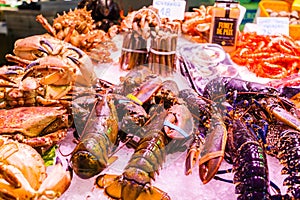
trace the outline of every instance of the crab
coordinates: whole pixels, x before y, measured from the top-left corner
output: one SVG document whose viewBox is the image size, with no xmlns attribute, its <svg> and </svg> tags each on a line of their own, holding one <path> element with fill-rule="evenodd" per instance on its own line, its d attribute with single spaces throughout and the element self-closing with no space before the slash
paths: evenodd
<svg viewBox="0 0 300 200">
<path fill-rule="evenodd" d="M 16 55 L 8 54 L 6 55 L 6 59 L 11 62 L 22 64 L 22 66 L 26 66 L 34 61 L 37 62 L 41 62 L 39 59 L 50 56 L 51 57 L 56 57 L 61 60 L 60 63 L 64 63 L 63 65 L 66 65 L 75 70 L 77 77 L 77 82 L 84 85 L 90 86 L 96 83 L 97 79 L 94 69 L 93 63 L 90 57 L 84 52 L 80 49 L 74 46 L 67 42 L 65 42 L 47 34 L 41 35 L 36 35 L 16 40 L 14 46 L 13 53 Z M 57 61 L 53 63 L 57 65 Z M 62 65 L 60 64 L 59 63 L 58 67 Z"/>
<path fill-rule="evenodd" d="M 0 109 L 0 136 L 6 138 L 13 139 L 21 143 L 24 143 L 31 146 L 37 150 L 42 154 L 51 147 L 59 142 L 66 137 L 68 129 L 70 126 L 69 120 L 69 116 L 66 109 L 62 107 L 46 107 L 39 106 L 35 107 L 21 107 L 10 109 Z"/>
<path fill-rule="evenodd" d="M 10 59 L 14 59 L 20 66 L 13 66 L 4 68 L 1 77 L 1 69 L 0 72 L 0 108 L 8 108 L 24 106 L 49 105 L 62 105 L 66 107 L 69 107 L 71 103 L 71 91 L 77 80 L 76 70 L 65 63 L 60 58 L 53 56 L 49 56 L 38 59 L 35 61 L 30 61 L 26 62 L 18 57 L 10 55 Z M 22 64 L 27 67 L 23 69 Z"/>
<path fill-rule="evenodd" d="M 59 162 L 54 166 L 50 174 L 46 174 L 46 166 L 40 154 L 29 145 L 3 138 L 0 138 L 0 199 L 56 199 L 67 190 L 70 185 L 72 175 L 70 171 L 66 171 Z"/>
</svg>

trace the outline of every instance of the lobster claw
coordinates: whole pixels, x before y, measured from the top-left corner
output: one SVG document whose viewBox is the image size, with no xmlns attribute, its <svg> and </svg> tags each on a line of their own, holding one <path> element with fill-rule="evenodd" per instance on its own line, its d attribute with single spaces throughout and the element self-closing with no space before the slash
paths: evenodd
<svg viewBox="0 0 300 200">
<path fill-rule="evenodd" d="M 201 152 L 201 157 L 199 161 L 199 174 L 201 181 L 205 184 L 207 183 L 214 177 L 218 170 L 224 157 L 225 150 L 227 138 L 227 132 L 226 127 L 219 114 L 212 116 L 211 127 L 206 136 L 205 141 L 203 148 Z"/>
<path fill-rule="evenodd" d="M 199 161 L 199 174 L 200 178 L 203 183 L 204 184 L 208 183 L 214 177 L 217 172 L 222 161 L 224 156 L 216 154 L 214 158 L 211 158 L 209 157 L 214 155 L 209 155 L 206 160 L 202 159 L 201 158 L 202 162 L 200 163 Z"/>
<path fill-rule="evenodd" d="M 192 141 L 188 150 L 187 155 L 185 161 L 185 175 L 189 175 L 192 173 L 192 169 L 195 165 L 200 156 L 201 148 L 203 146 L 204 142 L 204 137 L 203 139 L 200 135 L 196 135 L 196 136 Z"/>
</svg>

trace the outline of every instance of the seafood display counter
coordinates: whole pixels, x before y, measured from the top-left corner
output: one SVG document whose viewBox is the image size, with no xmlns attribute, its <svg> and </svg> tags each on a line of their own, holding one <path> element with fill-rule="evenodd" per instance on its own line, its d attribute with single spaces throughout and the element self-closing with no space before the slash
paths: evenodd
<svg viewBox="0 0 300 200">
<path fill-rule="evenodd" d="M 6 65 L 0 68 L 1 85 L 0 90 L 0 134 L 7 139 L 0 138 L 0 173 L 5 172 L 0 178 L 0 197 L 22 199 L 48 199 L 75 200 L 122 199 L 126 200 L 157 199 L 189 200 L 200 199 L 208 200 L 235 199 L 299 199 L 299 182 L 300 115 L 299 108 L 299 72 L 300 45 L 287 35 L 258 35 L 254 32 L 240 32 L 234 52 L 226 52 L 220 45 L 207 42 L 209 23 L 199 26 L 193 22 L 195 17 L 209 20 L 209 10 L 202 6 L 187 14 L 182 23 L 161 19 L 151 6 L 131 13 L 118 25 L 111 26 L 107 32 L 96 28 L 90 12 L 85 8 L 71 10 L 49 22 L 45 16 L 39 15 L 35 18 L 49 33 L 29 36 L 15 41 L 13 53 L 5 56 L 8 61 L 17 65 Z M 23 154 L 31 157 L 24 160 Z M 72 32 L 68 24 L 71 20 Z M 20 144 L 27 146 L 22 149 Z"/>
</svg>

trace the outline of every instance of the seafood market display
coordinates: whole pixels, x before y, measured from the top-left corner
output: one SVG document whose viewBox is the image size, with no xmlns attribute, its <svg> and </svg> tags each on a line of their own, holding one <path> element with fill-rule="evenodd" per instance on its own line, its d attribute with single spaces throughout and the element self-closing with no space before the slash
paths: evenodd
<svg viewBox="0 0 300 200">
<path fill-rule="evenodd" d="M 226 53 L 221 45 L 208 43 L 209 30 L 211 25 L 211 6 L 201 6 L 185 13 L 183 21 L 159 17 L 159 10 L 151 6 L 131 11 L 124 17 L 115 1 L 88 1 L 82 0 L 76 9 L 57 15 L 51 25 L 41 14 L 36 17 L 47 33 L 19 39 L 15 41 L 13 52 L 4 56 L 9 64 L 0 67 L 0 199 L 107 199 L 138 200 L 151 199 L 155 200 L 184 199 L 225 199 L 217 192 L 221 188 L 232 188 L 224 192 L 231 194 L 230 199 L 282 199 L 289 200 L 300 199 L 299 149 L 300 145 L 300 80 L 299 76 L 300 50 L 299 42 L 286 35 L 259 35 L 255 32 L 240 32 L 235 52 Z M 197 188 L 180 185 L 170 188 L 168 179 L 176 183 L 179 179 L 192 181 Z M 270 171 L 280 171 L 282 182 L 274 181 Z M 179 187 L 184 188 L 187 195 L 172 194 Z M 270 160 L 277 162 L 280 170 L 271 170 Z M 117 62 L 110 57 L 114 51 L 120 54 Z M 122 38 L 116 44 L 114 38 Z M 92 187 L 80 187 L 87 183 Z"/>
</svg>

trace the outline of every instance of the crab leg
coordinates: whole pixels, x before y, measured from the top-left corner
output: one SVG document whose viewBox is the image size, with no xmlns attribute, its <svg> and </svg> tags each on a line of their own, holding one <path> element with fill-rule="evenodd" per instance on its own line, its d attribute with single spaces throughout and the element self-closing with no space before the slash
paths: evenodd
<svg viewBox="0 0 300 200">
<path fill-rule="evenodd" d="M 41 24 L 51 35 L 55 37 L 56 36 L 56 32 L 54 28 L 50 25 L 46 18 L 41 14 L 36 16 L 36 21 L 40 23 L 41 23 Z"/>
</svg>

